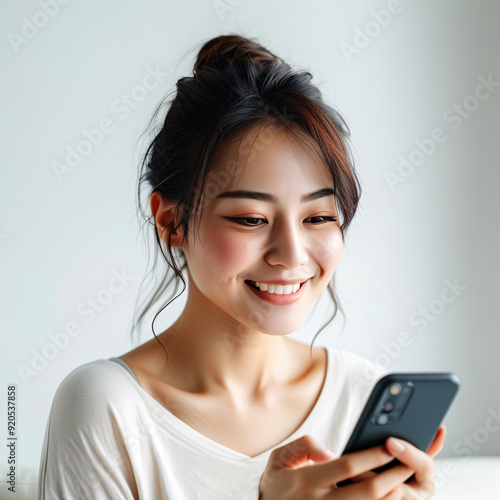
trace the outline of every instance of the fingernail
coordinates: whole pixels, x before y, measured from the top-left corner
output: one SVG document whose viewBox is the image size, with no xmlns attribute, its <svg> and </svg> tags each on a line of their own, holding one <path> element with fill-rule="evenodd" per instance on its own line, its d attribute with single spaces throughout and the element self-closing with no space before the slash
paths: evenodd
<svg viewBox="0 0 500 500">
<path fill-rule="evenodd" d="M 390 438 L 388 441 L 387 445 L 390 452 L 394 454 L 398 454 L 402 453 L 405 449 L 404 445 L 401 442 L 401 441 L 395 438 Z"/>
</svg>

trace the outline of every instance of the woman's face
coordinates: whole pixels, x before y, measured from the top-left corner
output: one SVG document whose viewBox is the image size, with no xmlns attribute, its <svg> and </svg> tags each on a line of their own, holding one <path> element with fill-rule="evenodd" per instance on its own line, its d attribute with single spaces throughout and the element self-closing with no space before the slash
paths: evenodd
<svg viewBox="0 0 500 500">
<path fill-rule="evenodd" d="M 281 335 L 291 333 L 300 327 L 312 305 L 329 283 L 341 257 L 343 242 L 333 194 L 333 181 L 328 169 L 311 150 L 294 141 L 293 150 L 285 131 L 272 125 L 263 130 L 253 129 L 241 144 L 236 141 L 214 165 L 207 178 L 204 190 L 203 211 L 199 229 L 200 241 L 190 232 L 187 243 L 182 246 L 187 261 L 190 278 L 189 300 L 196 301 L 197 311 L 209 311 L 230 328 L 236 327 L 245 332 L 255 330 L 273 335 Z M 303 284 L 298 291 L 291 294 L 268 293 L 273 289 L 269 285 L 282 280 Z M 267 291 L 256 291 L 248 280 L 269 284 Z M 252 196 L 233 193 L 237 190 L 262 194 Z"/>
</svg>

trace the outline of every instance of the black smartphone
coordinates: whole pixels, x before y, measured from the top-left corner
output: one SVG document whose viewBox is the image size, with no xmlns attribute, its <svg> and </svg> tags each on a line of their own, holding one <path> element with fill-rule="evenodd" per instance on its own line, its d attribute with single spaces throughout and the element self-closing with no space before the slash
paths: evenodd
<svg viewBox="0 0 500 500">
<path fill-rule="evenodd" d="M 385 375 L 376 383 L 356 425 L 342 453 L 346 454 L 384 444 L 389 437 L 400 438 L 409 442 L 423 451 L 427 451 L 434 438 L 458 391 L 460 385 L 460 381 L 456 374 L 452 373 L 394 373 Z M 394 460 L 387 465 L 374 470 L 378 472 L 385 470 L 400 462 Z M 350 484 L 349 480 L 342 484 Z"/>
</svg>

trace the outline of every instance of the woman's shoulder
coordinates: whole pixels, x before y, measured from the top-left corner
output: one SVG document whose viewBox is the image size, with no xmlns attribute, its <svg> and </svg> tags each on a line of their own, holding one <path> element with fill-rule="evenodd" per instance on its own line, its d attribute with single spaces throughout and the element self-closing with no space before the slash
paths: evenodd
<svg viewBox="0 0 500 500">
<path fill-rule="evenodd" d="M 100 418 L 111 408 L 117 408 L 131 402 L 134 392 L 134 381 L 132 377 L 122 366 L 108 359 L 98 359 L 79 366 L 71 371 L 62 381 L 56 391 L 53 403 L 52 412 L 62 413 L 77 418 L 77 414 L 89 418 L 95 416 Z"/>
<path fill-rule="evenodd" d="M 73 390 L 84 390 L 90 386 L 97 390 L 109 390 L 115 383 L 122 384 L 124 379 L 127 379 L 129 376 L 119 364 L 109 359 L 99 359 L 85 363 L 75 368 L 68 374 L 64 378 L 61 383 L 60 388 L 64 388 L 68 387 Z"/>
<path fill-rule="evenodd" d="M 374 385 L 375 382 L 387 372 L 381 367 L 370 360 L 360 355 L 350 351 L 342 349 L 329 348 L 329 357 L 332 361 L 333 366 L 337 371 L 337 377 L 342 380 L 344 384 L 352 390 L 356 388 L 364 392 L 368 388 Z"/>
</svg>

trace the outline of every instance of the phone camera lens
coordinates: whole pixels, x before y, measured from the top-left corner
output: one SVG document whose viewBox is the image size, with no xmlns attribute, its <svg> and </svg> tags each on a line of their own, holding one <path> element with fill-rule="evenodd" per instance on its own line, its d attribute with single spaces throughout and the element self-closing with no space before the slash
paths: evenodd
<svg viewBox="0 0 500 500">
<path fill-rule="evenodd" d="M 397 396 L 401 391 L 401 385 L 397 383 L 396 383 L 392 385 L 389 391 L 389 393 L 393 396 Z"/>
<path fill-rule="evenodd" d="M 390 401 L 388 401 L 384 403 L 382 407 L 382 412 L 384 413 L 388 413 L 392 411 L 394 407 L 394 404 Z"/>
<path fill-rule="evenodd" d="M 384 425 L 388 423 L 389 419 L 387 415 L 380 415 L 377 419 L 377 423 L 380 425 Z"/>
</svg>

